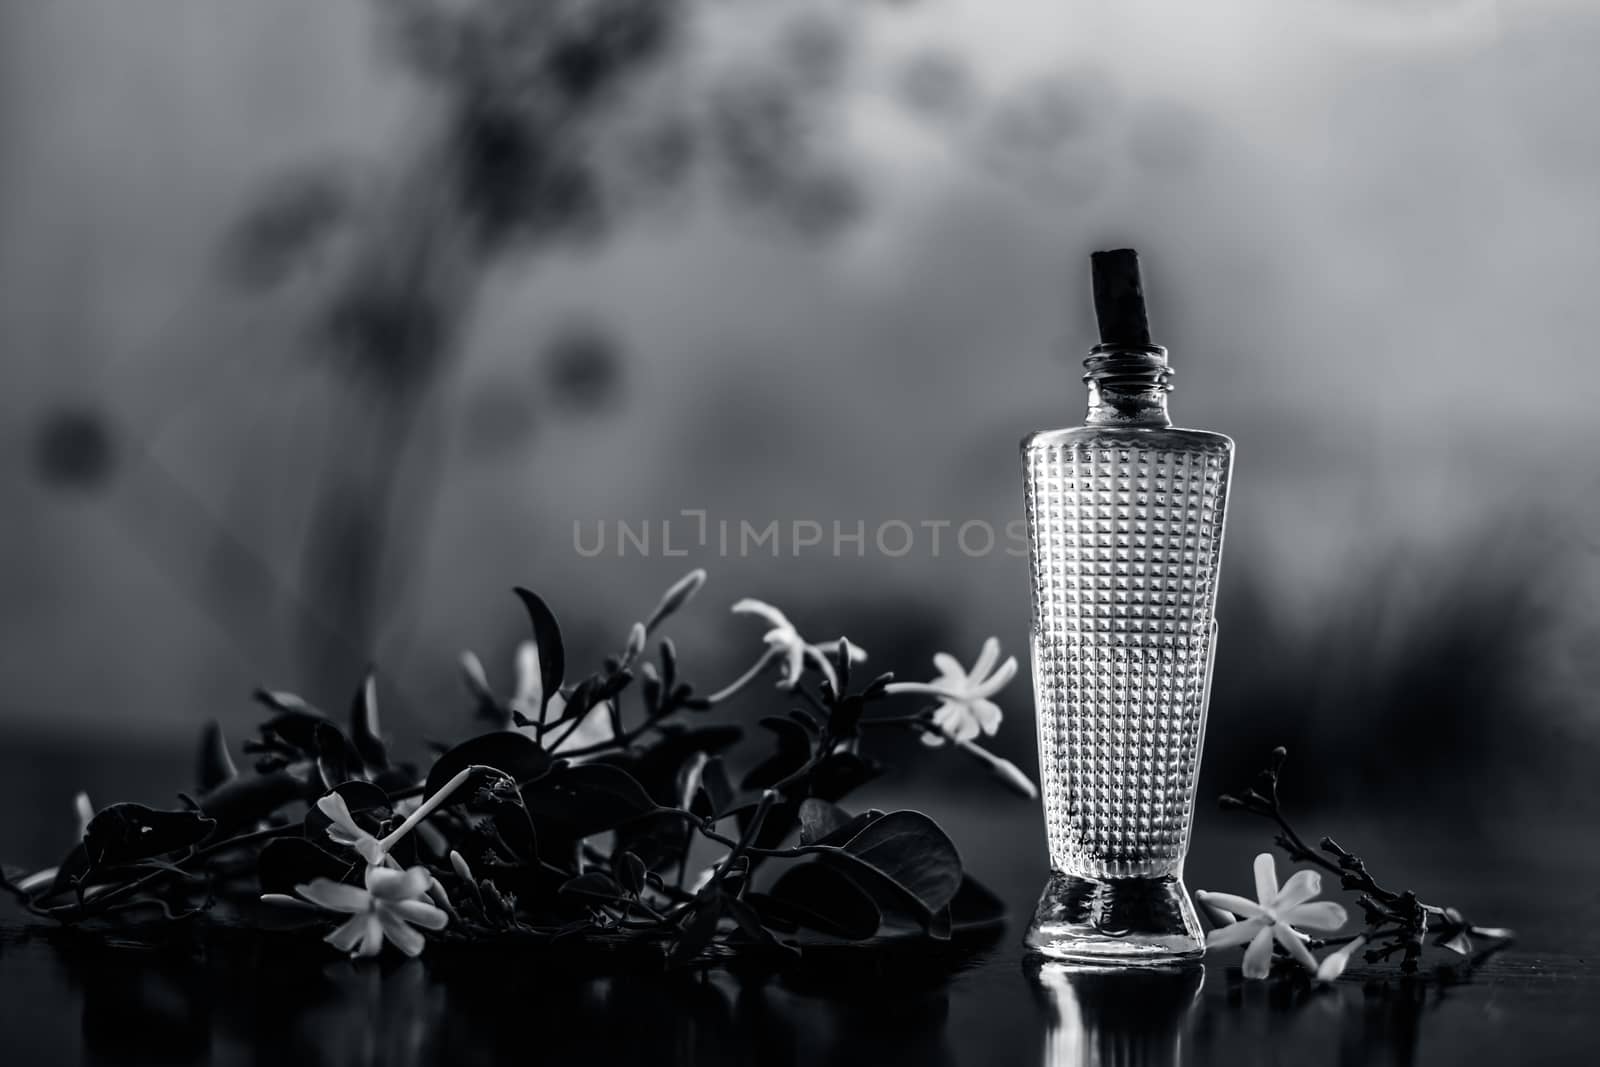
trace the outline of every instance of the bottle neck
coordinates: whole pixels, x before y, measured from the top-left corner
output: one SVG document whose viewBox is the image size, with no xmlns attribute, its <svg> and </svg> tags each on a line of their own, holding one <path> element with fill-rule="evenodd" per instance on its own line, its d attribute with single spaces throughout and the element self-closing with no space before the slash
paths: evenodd
<svg viewBox="0 0 1600 1067">
<path fill-rule="evenodd" d="M 1170 427 L 1172 423 L 1167 408 L 1167 395 L 1170 390 L 1171 371 L 1165 349 L 1157 346 L 1102 345 L 1094 347 L 1085 363 L 1084 379 L 1088 388 L 1087 426 Z"/>
</svg>

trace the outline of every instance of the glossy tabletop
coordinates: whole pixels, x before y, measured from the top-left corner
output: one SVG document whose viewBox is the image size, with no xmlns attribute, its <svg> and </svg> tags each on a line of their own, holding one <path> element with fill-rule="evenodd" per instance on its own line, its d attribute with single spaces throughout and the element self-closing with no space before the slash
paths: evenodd
<svg viewBox="0 0 1600 1067">
<path fill-rule="evenodd" d="M 1018 942 L 1045 874 L 1042 825 L 1036 808 L 982 791 L 954 793 L 888 785 L 869 798 L 873 805 L 919 807 L 938 817 L 964 851 L 967 867 L 1001 893 L 1013 910 L 1007 929 L 947 960 L 868 953 L 790 973 L 579 974 L 538 956 L 400 959 L 353 965 L 311 945 L 228 934 L 157 949 L 116 948 L 45 933 L 7 904 L 0 914 L 0 1046 L 5 1064 L 204 1064 L 403 1065 L 432 1063 L 649 1064 L 1321 1064 L 1588 1063 L 1600 1033 L 1600 971 L 1594 964 L 1600 906 L 1592 857 L 1548 845 L 1577 839 L 1547 826 L 1441 826 L 1436 812 L 1407 827 L 1334 813 L 1306 818 L 1362 845 L 1372 867 L 1484 922 L 1517 927 L 1522 937 L 1513 947 L 1473 967 L 1426 968 L 1418 979 L 1402 979 L 1393 968 L 1357 968 L 1333 986 L 1241 980 L 1236 950 L 1208 955 L 1204 967 L 1177 971 L 1093 971 L 1026 960 Z M 1264 825 L 1207 810 L 1197 825 L 1187 878 L 1190 887 L 1248 892 L 1250 858 L 1271 839 Z M 35 849 L 43 829 L 10 825 L 6 847 Z"/>
</svg>

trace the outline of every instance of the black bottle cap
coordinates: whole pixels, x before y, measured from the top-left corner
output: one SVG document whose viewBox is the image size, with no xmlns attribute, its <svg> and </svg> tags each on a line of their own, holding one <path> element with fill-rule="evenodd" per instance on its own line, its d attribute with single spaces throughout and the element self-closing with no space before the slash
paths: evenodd
<svg viewBox="0 0 1600 1067">
<path fill-rule="evenodd" d="M 1145 347 L 1151 345 L 1151 341 L 1137 253 L 1133 248 L 1091 253 L 1094 306 L 1102 345 Z"/>
</svg>

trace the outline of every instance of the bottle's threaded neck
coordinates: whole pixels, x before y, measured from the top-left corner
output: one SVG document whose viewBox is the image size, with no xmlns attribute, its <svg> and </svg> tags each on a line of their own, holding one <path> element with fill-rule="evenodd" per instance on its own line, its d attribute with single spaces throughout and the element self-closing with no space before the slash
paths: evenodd
<svg viewBox="0 0 1600 1067">
<path fill-rule="evenodd" d="M 1167 397 L 1172 373 L 1165 348 L 1155 344 L 1137 345 L 1117 343 L 1097 345 L 1085 361 L 1084 379 L 1089 392 L 1087 424 L 1094 425 L 1147 426 L 1171 426 L 1171 421 L 1167 411 Z"/>
</svg>

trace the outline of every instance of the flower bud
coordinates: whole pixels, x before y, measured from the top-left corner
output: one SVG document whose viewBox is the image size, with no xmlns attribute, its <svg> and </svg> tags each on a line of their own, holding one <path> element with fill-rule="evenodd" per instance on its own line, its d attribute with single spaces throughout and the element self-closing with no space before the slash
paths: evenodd
<svg viewBox="0 0 1600 1067">
<path fill-rule="evenodd" d="M 1035 799 L 1039 796 L 1037 788 L 1030 778 L 1025 774 L 1013 762 L 996 756 L 991 766 L 999 777 L 1018 792 L 1028 799 Z"/>
<path fill-rule="evenodd" d="M 663 621 L 686 605 L 704 584 L 707 578 L 707 571 L 697 568 L 687 574 L 666 591 L 644 626 L 645 631 L 652 631 Z"/>
<path fill-rule="evenodd" d="M 645 625 L 637 622 L 632 625 L 622 659 L 624 664 L 633 662 L 644 649 L 647 638 Z"/>
</svg>

